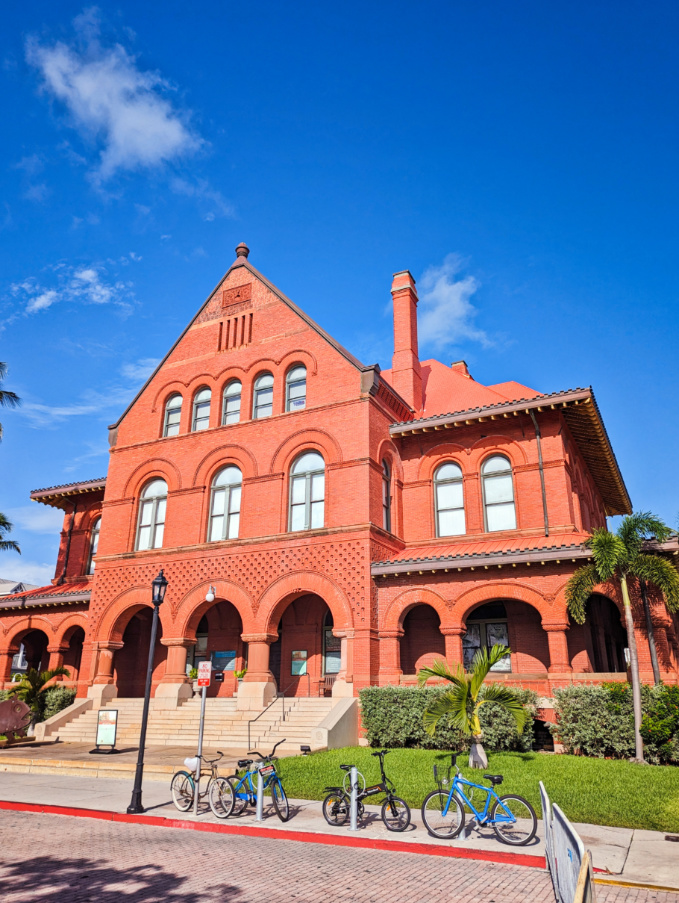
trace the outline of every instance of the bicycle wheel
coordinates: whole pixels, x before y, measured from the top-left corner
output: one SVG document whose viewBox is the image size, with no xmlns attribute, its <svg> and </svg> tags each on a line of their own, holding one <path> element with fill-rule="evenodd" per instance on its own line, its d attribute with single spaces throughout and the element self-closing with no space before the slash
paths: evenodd
<svg viewBox="0 0 679 903">
<path fill-rule="evenodd" d="M 333 791 L 324 799 L 322 809 L 327 823 L 332 826 L 341 826 L 345 824 L 349 816 L 349 799 L 340 791 Z"/>
<path fill-rule="evenodd" d="M 494 805 L 491 814 L 493 829 L 500 840 L 510 845 L 526 845 L 534 838 L 537 828 L 537 818 L 534 809 L 524 798 L 514 795 L 508 795 L 499 798 Z"/>
<path fill-rule="evenodd" d="M 282 784 L 278 778 L 273 783 L 271 788 L 274 807 L 281 821 L 286 822 L 290 816 L 290 812 L 289 803 Z"/>
<path fill-rule="evenodd" d="M 381 810 L 381 816 L 386 828 L 390 831 L 399 832 L 406 830 L 410 823 L 411 817 L 410 809 L 405 801 L 395 796 L 392 796 L 384 800 Z"/>
<path fill-rule="evenodd" d="M 173 801 L 178 810 L 185 812 L 189 810 L 193 804 L 194 792 L 194 779 L 192 775 L 185 771 L 178 771 L 173 777 L 171 783 L 171 792 Z"/>
<path fill-rule="evenodd" d="M 216 777 L 210 784 L 208 796 L 210 808 L 216 817 L 222 819 L 228 818 L 233 813 L 235 798 L 233 788 L 229 781 L 224 777 Z"/>
<path fill-rule="evenodd" d="M 248 804 L 248 793 L 249 789 L 247 781 L 240 782 L 238 778 L 234 776 L 227 778 L 232 788 L 234 800 L 234 804 L 230 815 L 235 816 L 240 815 L 246 808 Z"/>
<path fill-rule="evenodd" d="M 459 835 L 463 829 L 465 821 L 465 814 L 464 809 L 457 797 L 453 796 L 446 812 L 446 806 L 448 802 L 449 792 L 441 790 L 433 790 L 425 799 L 421 808 L 423 822 L 429 834 L 434 837 L 442 839 L 452 839 Z"/>
</svg>

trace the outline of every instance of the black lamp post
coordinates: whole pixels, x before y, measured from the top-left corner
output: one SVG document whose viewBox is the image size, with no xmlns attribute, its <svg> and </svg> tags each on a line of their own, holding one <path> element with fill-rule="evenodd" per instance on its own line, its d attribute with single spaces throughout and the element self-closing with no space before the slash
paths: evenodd
<svg viewBox="0 0 679 903">
<path fill-rule="evenodd" d="M 152 583 L 153 590 L 152 599 L 154 608 L 146 680 L 144 700 L 137 765 L 131 802 L 127 809 L 128 814 L 139 814 L 145 812 L 142 802 L 142 785 L 145 743 L 149 706 L 155 648 L 159 617 L 159 608 L 163 601 L 168 583 L 162 569 Z"/>
</svg>

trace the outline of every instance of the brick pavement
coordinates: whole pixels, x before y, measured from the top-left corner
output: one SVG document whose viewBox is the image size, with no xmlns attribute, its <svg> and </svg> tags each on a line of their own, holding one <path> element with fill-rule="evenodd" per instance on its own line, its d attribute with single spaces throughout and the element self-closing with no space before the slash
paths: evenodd
<svg viewBox="0 0 679 903">
<path fill-rule="evenodd" d="M 144 826 L 27 813 L 0 812 L 0 880 L 4 903 L 155 903 L 177 903 L 199 899 L 203 903 L 314 903 L 329 900 L 363 903 L 411 903 L 415 901 L 464 901 L 468 903 L 554 903 L 548 873 L 530 868 L 475 861 L 442 859 L 412 854 L 302 844 L 289 841 L 215 835 Z M 679 903 L 679 894 L 610 887 L 597 887 L 598 903 Z"/>
</svg>

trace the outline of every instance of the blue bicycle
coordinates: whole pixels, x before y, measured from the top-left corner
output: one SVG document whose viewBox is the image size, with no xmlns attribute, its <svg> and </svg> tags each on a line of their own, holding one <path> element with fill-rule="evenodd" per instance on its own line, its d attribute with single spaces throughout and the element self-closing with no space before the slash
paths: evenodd
<svg viewBox="0 0 679 903">
<path fill-rule="evenodd" d="M 490 781 L 491 787 L 474 783 L 463 777 L 456 763 L 457 754 L 452 754 L 450 768 L 440 769 L 434 764 L 434 778 L 439 786 L 424 799 L 421 811 L 424 825 L 431 836 L 443 839 L 453 839 L 463 830 L 465 822 L 465 806 L 470 810 L 478 825 L 491 826 L 501 841 L 513 845 L 526 845 L 534 838 L 537 828 L 537 819 L 535 811 L 528 801 L 515 794 L 499 796 L 494 788 L 503 782 L 503 775 L 484 774 L 484 778 Z M 473 798 L 476 791 L 486 793 L 485 800 L 479 812 L 473 803 Z M 451 773 L 454 768 L 455 774 L 451 782 Z"/>
<path fill-rule="evenodd" d="M 254 749 L 250 752 L 260 758 L 254 769 L 249 768 L 253 765 L 253 759 L 244 759 L 237 761 L 238 769 L 247 769 L 244 775 L 236 774 L 227 778 L 219 778 L 211 784 L 209 801 L 213 812 L 217 817 L 222 818 L 241 814 L 249 804 L 254 806 L 256 802 L 257 774 L 262 775 L 265 790 L 269 788 L 275 810 L 282 822 L 286 822 L 290 816 L 289 803 L 275 765 L 276 758 L 274 754 L 276 749 L 285 739 L 276 744 L 269 755 L 265 756 Z"/>
</svg>

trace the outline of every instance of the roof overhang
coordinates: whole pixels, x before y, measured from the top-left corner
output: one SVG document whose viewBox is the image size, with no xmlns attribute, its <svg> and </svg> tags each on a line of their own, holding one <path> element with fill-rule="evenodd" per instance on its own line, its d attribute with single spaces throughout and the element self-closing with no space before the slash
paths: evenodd
<svg viewBox="0 0 679 903">
<path fill-rule="evenodd" d="M 453 555 L 427 559 L 404 559 L 386 562 L 376 562 L 371 565 L 371 576 L 381 577 L 456 571 L 510 567 L 520 564 L 535 564 L 542 565 L 550 563 L 575 562 L 591 557 L 591 552 L 580 545 L 502 552 L 480 553 L 468 555 Z"/>
<path fill-rule="evenodd" d="M 91 595 L 91 591 L 87 591 L 58 595 L 52 594 L 41 596 L 40 595 L 28 596 L 21 594 L 4 599 L 0 598 L 0 612 L 11 610 L 21 610 L 33 608 L 56 607 L 66 606 L 90 601 Z"/>
<path fill-rule="evenodd" d="M 542 395 L 533 398 L 511 401 L 395 424 L 390 427 L 391 437 L 398 438 L 424 433 L 458 428 L 477 423 L 506 419 L 536 412 L 553 411 L 561 413 L 582 454 L 602 497 L 607 516 L 632 513 L 632 505 L 591 387 Z"/>
<path fill-rule="evenodd" d="M 30 494 L 31 500 L 64 510 L 73 502 L 75 496 L 100 491 L 105 488 L 106 477 L 97 479 L 34 490 Z"/>
</svg>

